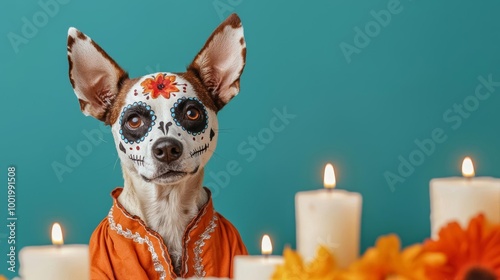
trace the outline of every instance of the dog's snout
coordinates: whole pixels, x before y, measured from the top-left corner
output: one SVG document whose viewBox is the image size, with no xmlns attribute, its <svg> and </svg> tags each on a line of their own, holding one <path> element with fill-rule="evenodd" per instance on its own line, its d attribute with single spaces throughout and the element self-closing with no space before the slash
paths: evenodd
<svg viewBox="0 0 500 280">
<path fill-rule="evenodd" d="M 183 147 L 181 142 L 175 139 L 171 138 L 165 138 L 157 141 L 153 146 L 152 151 L 155 158 L 161 162 L 170 163 L 180 158 L 183 151 Z"/>
</svg>

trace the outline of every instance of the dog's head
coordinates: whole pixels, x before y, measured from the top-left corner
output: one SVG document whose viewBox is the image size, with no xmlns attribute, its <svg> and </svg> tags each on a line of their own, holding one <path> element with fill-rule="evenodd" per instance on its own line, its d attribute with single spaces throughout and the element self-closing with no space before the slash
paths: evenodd
<svg viewBox="0 0 500 280">
<path fill-rule="evenodd" d="M 233 14 L 220 25 L 209 38 L 204 46 L 184 73 L 159 72 L 132 79 L 106 52 L 87 36 L 74 28 L 70 28 L 68 34 L 68 43 L 69 77 L 84 114 L 93 116 L 111 126 L 116 145 L 123 167 L 140 176 L 146 181 L 161 184 L 176 183 L 203 168 L 215 150 L 218 132 L 217 112 L 229 102 L 239 91 L 240 79 L 245 63 L 246 46 L 241 22 L 237 15 Z"/>
</svg>

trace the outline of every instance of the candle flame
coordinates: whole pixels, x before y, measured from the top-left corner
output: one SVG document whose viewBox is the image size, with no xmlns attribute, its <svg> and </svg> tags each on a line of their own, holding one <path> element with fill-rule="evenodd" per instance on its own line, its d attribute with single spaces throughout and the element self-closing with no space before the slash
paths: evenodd
<svg viewBox="0 0 500 280">
<path fill-rule="evenodd" d="M 271 255 L 272 253 L 272 244 L 269 235 L 268 236 L 267 234 L 262 237 L 261 246 L 261 251 L 263 255 Z"/>
<path fill-rule="evenodd" d="M 55 245 L 63 245 L 64 243 L 61 226 L 60 225 L 59 223 L 54 223 L 52 227 L 52 244 Z"/>
<path fill-rule="evenodd" d="M 336 181 L 334 169 L 332 164 L 328 163 L 325 167 L 324 174 L 324 187 L 328 189 L 330 189 L 335 188 L 336 184 Z"/>
<path fill-rule="evenodd" d="M 474 177 L 475 176 L 475 172 L 473 163 L 470 157 L 465 157 L 462 164 L 462 173 L 463 177 L 470 178 Z"/>
</svg>

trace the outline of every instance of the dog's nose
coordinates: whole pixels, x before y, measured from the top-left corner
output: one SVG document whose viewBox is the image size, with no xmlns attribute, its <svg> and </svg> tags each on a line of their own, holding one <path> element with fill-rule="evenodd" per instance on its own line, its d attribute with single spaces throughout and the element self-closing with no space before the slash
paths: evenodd
<svg viewBox="0 0 500 280">
<path fill-rule="evenodd" d="M 154 157 L 158 160 L 162 162 L 170 163 L 180 158 L 183 152 L 183 148 L 181 142 L 175 139 L 171 138 L 165 138 L 159 140 L 154 144 L 152 149 Z"/>
</svg>

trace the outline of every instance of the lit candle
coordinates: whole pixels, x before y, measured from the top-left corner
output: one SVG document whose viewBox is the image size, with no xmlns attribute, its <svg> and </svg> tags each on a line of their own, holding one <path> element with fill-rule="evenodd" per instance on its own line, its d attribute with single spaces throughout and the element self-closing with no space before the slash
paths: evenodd
<svg viewBox="0 0 500 280">
<path fill-rule="evenodd" d="M 296 220 L 297 246 L 299 253 L 303 256 L 306 261 L 311 261 L 314 257 L 319 245 L 323 245 L 329 248 L 334 254 L 338 262 L 340 267 L 346 267 L 358 258 L 359 251 L 360 225 L 362 202 L 362 197 L 359 193 L 349 192 L 342 190 L 334 190 L 336 183 L 334 168 L 331 164 L 327 164 L 325 168 L 324 179 L 324 189 L 297 193 L 295 198 L 296 206 Z"/>
<path fill-rule="evenodd" d="M 279 256 L 271 256 L 272 252 L 272 244 L 269 235 L 263 235 L 261 243 L 261 250 L 262 256 L 236 256 L 234 260 L 234 280 L 245 280 L 266 279 L 270 279 L 275 270 L 277 265 L 283 264 L 283 258 Z"/>
<path fill-rule="evenodd" d="M 273 250 L 271 241 L 269 235 L 268 236 L 267 234 L 262 237 L 261 246 L 261 253 L 266 257 L 267 257 L 272 254 L 272 250 Z"/>
<path fill-rule="evenodd" d="M 466 227 L 470 219 L 480 213 L 483 213 L 489 221 L 496 223 L 500 223 L 500 179 L 488 177 L 475 177 L 475 170 L 471 159 L 467 157 L 463 160 L 462 167 L 462 177 L 440 178 L 430 180 L 431 231 L 432 237 L 435 238 L 442 227 L 453 221 L 457 221 L 462 227 Z"/>
<path fill-rule="evenodd" d="M 52 227 L 52 246 L 36 246 L 24 247 L 20 252 L 20 275 L 23 280 L 87 280 L 90 278 L 88 245 L 64 245 L 62 230 L 60 224 L 56 223 Z"/>
</svg>

